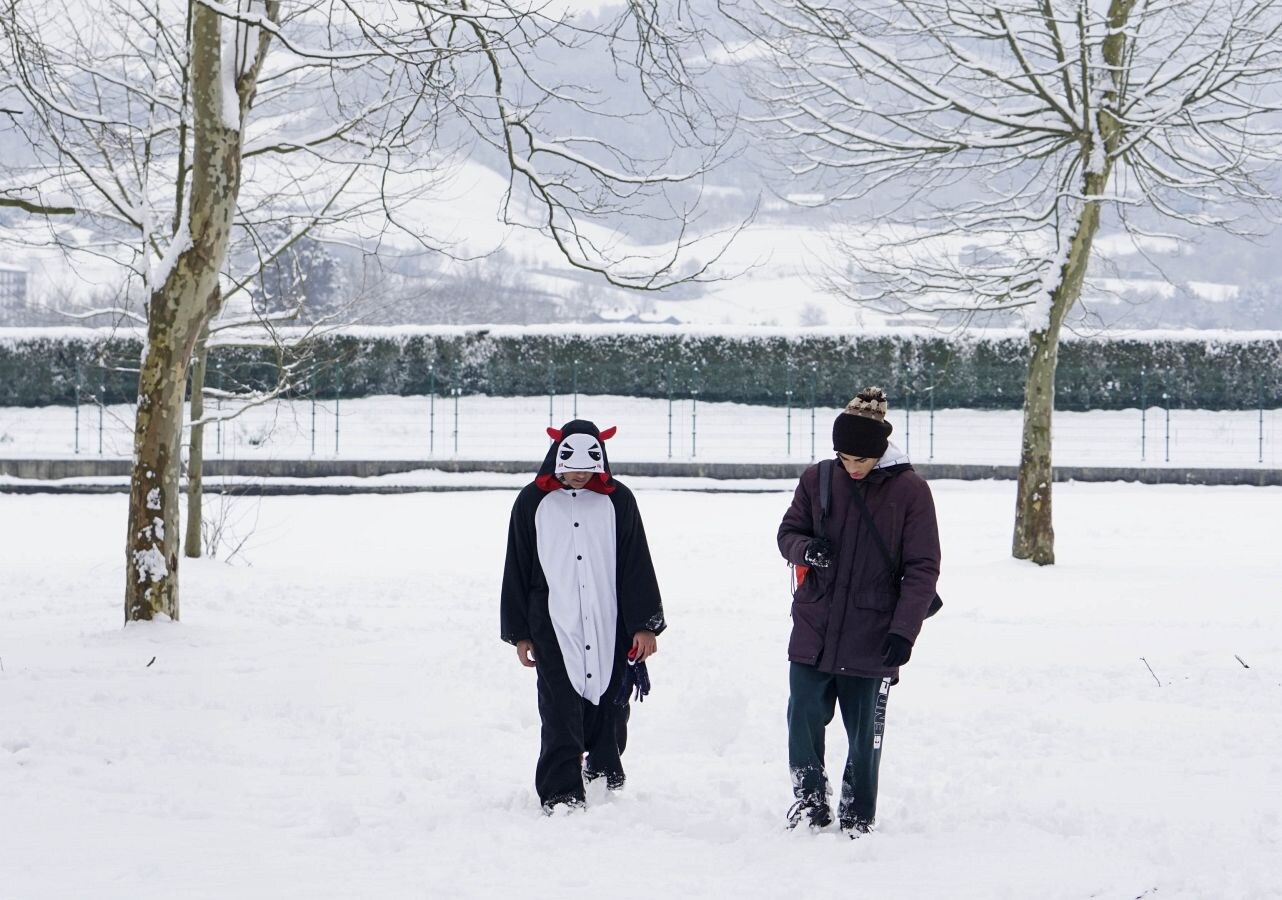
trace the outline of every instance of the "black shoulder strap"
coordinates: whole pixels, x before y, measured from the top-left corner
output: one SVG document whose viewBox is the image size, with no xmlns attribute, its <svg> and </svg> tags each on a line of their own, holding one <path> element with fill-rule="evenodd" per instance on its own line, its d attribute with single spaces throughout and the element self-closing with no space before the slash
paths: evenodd
<svg viewBox="0 0 1282 900">
<path fill-rule="evenodd" d="M 834 461 L 826 458 L 819 463 L 819 489 L 821 516 L 821 521 L 826 520 L 831 504 L 831 490 L 832 472 Z"/>
<path fill-rule="evenodd" d="M 819 511 L 818 524 L 814 534 L 818 537 L 827 538 L 826 520 L 830 509 L 831 501 L 831 487 L 833 462 L 831 458 L 820 461 L 818 468 L 819 492 Z"/>
<path fill-rule="evenodd" d="M 886 545 L 882 536 L 876 526 L 859 485 L 852 483 L 851 492 L 860 511 L 875 541 L 885 560 L 888 570 L 893 577 L 899 574 L 897 566 Z"/>
</svg>

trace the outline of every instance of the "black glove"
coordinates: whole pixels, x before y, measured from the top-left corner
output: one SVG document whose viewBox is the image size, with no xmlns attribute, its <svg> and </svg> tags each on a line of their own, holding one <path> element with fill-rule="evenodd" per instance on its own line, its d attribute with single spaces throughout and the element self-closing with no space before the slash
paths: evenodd
<svg viewBox="0 0 1282 900">
<path fill-rule="evenodd" d="M 889 667 L 898 667 L 907 663 L 911 657 L 912 643 L 902 636 L 893 633 L 888 635 L 882 646 L 883 664 Z"/>
<path fill-rule="evenodd" d="M 629 660 L 627 664 L 614 698 L 615 706 L 626 706 L 631 698 L 638 702 L 642 702 L 651 689 L 651 685 L 645 661 L 635 662 Z"/>
<path fill-rule="evenodd" d="M 807 543 L 804 553 L 805 563 L 809 566 L 822 569 L 831 566 L 833 559 L 833 549 L 831 543 L 825 538 L 813 538 Z"/>
</svg>

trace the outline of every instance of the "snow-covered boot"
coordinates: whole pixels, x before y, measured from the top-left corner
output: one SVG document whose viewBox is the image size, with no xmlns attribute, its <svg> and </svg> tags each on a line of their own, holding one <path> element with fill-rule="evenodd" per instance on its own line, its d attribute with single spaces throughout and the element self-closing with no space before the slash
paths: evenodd
<svg viewBox="0 0 1282 900">
<path fill-rule="evenodd" d="M 831 824 L 833 820 L 831 810 L 827 803 L 817 798 L 804 798 L 796 801 L 789 810 L 787 816 L 787 826 L 789 830 L 796 828 L 804 818 L 811 830 L 819 830 Z"/>
<path fill-rule="evenodd" d="M 626 776 L 622 771 L 612 772 L 600 772 L 591 770 L 585 768 L 584 775 L 585 781 L 589 783 L 603 776 L 606 780 L 606 787 L 611 791 L 618 791 L 622 789 L 626 782 Z"/>
<path fill-rule="evenodd" d="M 839 825 L 843 833 L 853 840 L 870 833 L 874 830 L 874 824 L 871 820 L 860 818 L 843 819 Z"/>
</svg>

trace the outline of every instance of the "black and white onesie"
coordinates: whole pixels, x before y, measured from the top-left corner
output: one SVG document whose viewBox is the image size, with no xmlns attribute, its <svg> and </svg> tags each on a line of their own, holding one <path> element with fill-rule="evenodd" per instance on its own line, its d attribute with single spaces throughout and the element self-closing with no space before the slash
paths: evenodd
<svg viewBox="0 0 1282 900">
<path fill-rule="evenodd" d="M 543 805 L 583 800 L 583 774 L 610 776 L 612 783 L 621 783 L 623 773 L 620 757 L 626 744 L 629 707 L 615 703 L 634 633 L 645 630 L 658 634 L 665 628 L 661 599 L 641 518 L 633 494 L 610 475 L 604 443 L 614 431 L 601 432 L 591 423 L 577 419 L 558 430 L 550 428 L 554 441 L 536 479 L 521 491 L 512 508 L 501 600 L 501 637 L 511 644 L 530 639 L 536 660 L 542 737 L 535 781 Z M 576 470 L 594 473 L 585 489 L 564 488 L 556 473 Z"/>
</svg>

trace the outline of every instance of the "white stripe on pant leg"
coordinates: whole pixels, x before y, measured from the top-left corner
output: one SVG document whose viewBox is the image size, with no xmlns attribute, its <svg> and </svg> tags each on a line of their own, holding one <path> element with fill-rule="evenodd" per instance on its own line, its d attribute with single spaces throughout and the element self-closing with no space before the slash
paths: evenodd
<svg viewBox="0 0 1282 900">
<path fill-rule="evenodd" d="M 880 750 L 882 745 L 885 725 L 886 709 L 891 680 L 889 677 L 884 677 L 881 683 L 874 713 L 874 729 L 873 750 Z"/>
</svg>

